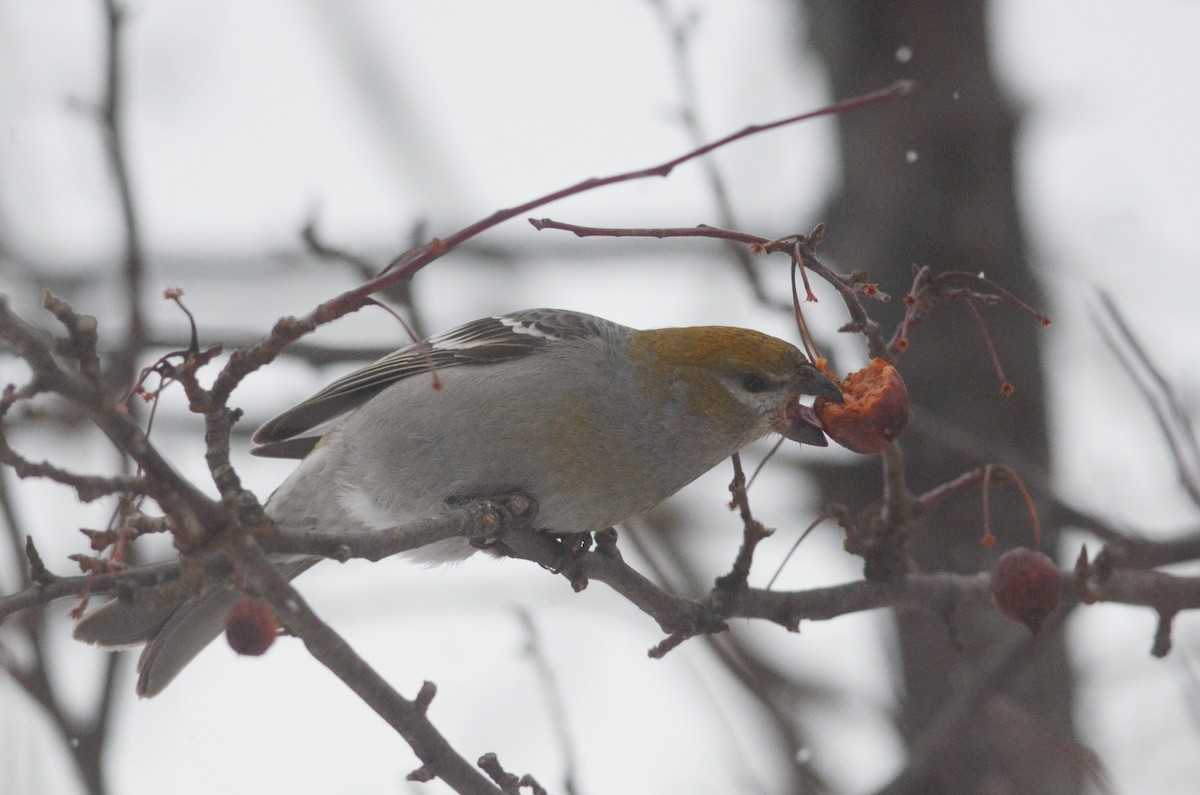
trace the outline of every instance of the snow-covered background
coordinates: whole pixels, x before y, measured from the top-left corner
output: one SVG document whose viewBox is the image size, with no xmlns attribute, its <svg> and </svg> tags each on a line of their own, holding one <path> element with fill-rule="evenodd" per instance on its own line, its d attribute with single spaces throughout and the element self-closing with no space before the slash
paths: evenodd
<svg viewBox="0 0 1200 795">
<path fill-rule="evenodd" d="M 149 258 L 148 294 L 177 285 L 202 328 L 262 334 L 279 315 L 301 313 L 355 282 L 350 272 L 304 261 L 298 230 L 313 218 L 325 240 L 384 261 L 408 247 L 414 223 L 443 235 L 493 211 L 587 177 L 655 164 L 692 148 L 682 124 L 669 42 L 650 3 L 470 2 L 135 0 L 128 5 L 125 114 L 131 173 Z M 1024 117 L 1018 147 L 1023 217 L 1056 322 L 1048 333 L 1057 485 L 1073 503 L 1151 531 L 1196 523 L 1152 420 L 1088 320 L 1093 284 L 1111 291 L 1188 407 L 1197 407 L 1200 324 L 1191 305 L 1200 292 L 1197 147 L 1200 5 L 1186 0 L 1003 0 L 992 5 L 995 66 Z M 431 718 L 467 758 L 494 750 L 510 770 L 530 771 L 557 791 L 564 759 L 520 614 L 527 610 L 569 705 L 569 732 L 584 792 L 773 792 L 784 756 L 760 740 L 757 716 L 699 642 L 652 662 L 643 652 L 660 639 L 654 623 L 599 585 L 577 596 L 561 581 L 513 563 L 472 560 L 456 568 L 425 570 L 403 563 L 324 565 L 300 582 L 307 597 L 402 692 L 412 696 L 425 678 L 439 684 Z M 122 687 L 110 757 L 114 792 L 393 793 L 417 762 L 405 744 L 293 642 L 281 642 L 265 658 L 247 661 L 216 643 L 160 698 L 139 702 Z M 93 0 L 0 0 L 0 288 L 28 318 L 48 284 L 116 331 L 123 307 L 116 269 L 123 231 L 93 109 L 103 88 L 104 39 L 100 3 Z M 572 307 L 638 326 L 707 323 L 746 325 L 790 337 L 787 317 L 763 311 L 715 243 L 580 240 L 513 221 L 421 273 L 414 287 L 431 331 L 497 311 L 540 305 Z M 1154 619 L 1148 611 L 1106 607 L 1080 611 L 1070 626 L 1080 673 L 1079 725 L 1122 793 L 1191 793 L 1199 772 L 1195 621 L 1180 619 L 1173 658 L 1157 662 L 1147 655 Z M 805 718 L 815 745 L 804 752 L 840 792 L 869 792 L 904 762 L 888 716 L 896 696 L 886 668 L 890 640 L 884 616 L 875 613 L 808 625 L 799 637 L 770 626 L 742 627 L 783 663 L 808 670 L 831 694 Z M 699 14 L 692 52 L 702 125 L 710 137 L 820 105 L 830 98 L 792 2 L 691 0 L 674 5 Z M 835 181 L 831 123 L 819 121 L 755 137 L 717 154 L 736 212 L 764 236 L 809 230 Z M 664 180 L 642 181 L 571 199 L 535 214 L 592 225 L 679 226 L 718 221 L 701 169 L 693 163 Z M 77 785 L 57 739 L 11 683 L 0 676 L 0 793 L 72 792 Z M 27 481 L 15 485 L 20 510 L 49 562 L 82 548 L 74 527 L 106 524 L 106 506 L 78 507 L 64 488 Z M 721 573 L 739 542 L 737 525 L 719 510 L 729 473 L 719 468 L 670 503 L 695 522 L 703 580 Z M 248 380 L 235 399 L 253 425 L 341 373 L 283 362 Z M 808 587 L 853 579 L 859 570 L 830 529 L 806 547 L 779 587 Z M 104 472 L 114 459 L 103 440 L 10 429 L 25 453 Z M 771 469 L 756 493 L 755 512 L 781 531 L 758 562 L 766 573 L 812 516 L 800 497 L 771 501 Z M 159 442 L 184 474 L 206 481 L 197 427 L 176 396 L 165 406 Z M 61 680 L 81 705 L 94 688 L 101 654 L 71 642 L 63 633 L 51 641 Z M 403 338 L 386 316 L 367 310 L 317 334 L 320 341 L 391 346 Z M 287 474 L 288 464 L 250 459 L 242 448 L 235 459 L 246 482 L 264 497 Z M 184 320 L 172 304 L 152 299 L 146 308 L 155 330 L 183 334 Z M 786 266 L 763 270 L 770 292 L 786 296 Z M 490 258 L 485 246 L 519 246 L 527 261 Z M 1 359 L 3 381 L 17 380 L 20 366 Z M 3 587 L 12 587 L 13 561 L 3 558 Z"/>
</svg>

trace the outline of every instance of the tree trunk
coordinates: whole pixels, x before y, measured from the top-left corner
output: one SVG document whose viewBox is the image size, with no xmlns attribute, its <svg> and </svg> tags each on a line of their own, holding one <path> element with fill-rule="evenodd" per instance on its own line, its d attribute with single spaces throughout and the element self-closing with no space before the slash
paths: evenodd
<svg viewBox="0 0 1200 795">
<path fill-rule="evenodd" d="M 824 254 L 840 270 L 864 269 L 895 299 L 875 314 L 888 325 L 898 321 L 914 264 L 945 270 L 980 271 L 1036 306 L 1039 294 L 1024 253 L 1014 193 L 1013 114 L 995 87 L 989 66 L 985 5 L 979 1 L 928 0 L 906 3 L 808 0 L 809 36 L 826 63 L 834 97 L 843 98 L 908 77 L 918 81 L 914 96 L 838 118 L 844 184 L 827 209 Z M 903 687 L 899 724 L 912 755 L 909 768 L 887 791 L 960 795 L 1010 793 L 1074 793 L 1083 789 L 1072 729 L 1071 678 L 1059 623 L 1049 627 L 1009 665 L 995 668 L 997 649 L 1014 646 L 1024 629 L 991 612 L 947 617 L 909 611 L 896 614 Z M 914 334 L 900 364 L 914 407 L 914 422 L 901 439 L 912 489 L 919 492 L 986 462 L 1009 463 L 1020 472 L 1049 467 L 1037 321 L 1008 305 L 982 310 L 1015 395 L 1003 397 L 979 326 L 965 304 L 942 305 Z M 978 497 L 965 497 L 925 518 L 910 544 L 919 569 L 973 572 L 988 568 L 1000 550 L 1032 543 L 1030 521 L 1012 489 L 1001 486 L 991 496 L 993 529 L 1000 540 L 996 551 L 981 546 L 981 509 Z M 863 507 L 879 498 L 878 462 L 864 458 L 859 465 L 821 473 L 825 499 Z M 980 698 L 954 731 L 932 734 L 947 725 L 946 705 L 956 691 L 982 681 Z"/>
</svg>

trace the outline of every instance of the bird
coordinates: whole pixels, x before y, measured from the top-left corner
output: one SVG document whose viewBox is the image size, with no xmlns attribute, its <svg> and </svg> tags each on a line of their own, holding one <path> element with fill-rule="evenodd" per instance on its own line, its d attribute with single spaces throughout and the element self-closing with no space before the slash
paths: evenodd
<svg viewBox="0 0 1200 795">
<path fill-rule="evenodd" d="M 252 437 L 255 455 L 301 461 L 270 497 L 264 509 L 278 527 L 337 532 L 391 530 L 470 500 L 524 492 L 537 502 L 536 528 L 563 535 L 598 532 L 652 508 L 748 444 L 775 432 L 802 445 L 825 446 L 827 441 L 813 409 L 800 403 L 801 394 L 843 400 L 838 386 L 789 342 L 749 329 L 718 326 L 677 327 L 639 330 L 581 312 L 543 307 L 479 319 L 397 351 L 338 380 L 262 425 Z M 229 583 L 219 583 L 179 604 L 141 604 L 114 600 L 86 614 L 74 629 L 75 638 L 112 649 L 146 644 L 138 663 L 137 695 L 158 695 L 224 628 L 225 614 L 243 596 Z M 417 549 L 410 556 L 427 564 L 460 560 L 476 551 L 465 538 L 452 538 Z M 287 577 L 296 577 L 321 559 L 313 556 L 289 556 L 273 561 Z"/>
</svg>

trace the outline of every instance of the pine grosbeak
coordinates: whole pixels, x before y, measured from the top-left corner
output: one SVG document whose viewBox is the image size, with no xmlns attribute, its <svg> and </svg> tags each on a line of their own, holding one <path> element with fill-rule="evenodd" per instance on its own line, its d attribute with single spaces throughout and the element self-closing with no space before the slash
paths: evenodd
<svg viewBox="0 0 1200 795">
<path fill-rule="evenodd" d="M 390 529 L 437 513 L 462 500 L 522 492 L 537 500 L 536 527 L 557 533 L 597 532 L 654 506 L 750 442 L 775 432 L 795 441 L 822 446 L 827 443 L 814 413 L 797 400 L 802 393 L 842 400 L 838 388 L 789 343 L 751 330 L 721 327 L 670 328 L 640 331 L 577 312 L 539 308 L 478 320 L 392 354 L 340 380 L 264 424 L 254 436 L 258 455 L 304 459 L 267 502 L 266 511 L 279 526 L 329 531 Z M 156 609 L 112 602 L 89 614 L 75 629 L 78 638 L 109 647 L 148 643 L 139 663 L 139 695 L 158 694 L 222 629 L 226 612 L 240 597 L 232 587 L 221 586 L 181 604 Z M 475 551 L 464 539 L 451 539 L 417 551 L 427 562 L 458 559 Z M 292 558 L 278 565 L 293 577 L 318 559 Z M 434 389 L 434 370 L 442 388 Z"/>
</svg>

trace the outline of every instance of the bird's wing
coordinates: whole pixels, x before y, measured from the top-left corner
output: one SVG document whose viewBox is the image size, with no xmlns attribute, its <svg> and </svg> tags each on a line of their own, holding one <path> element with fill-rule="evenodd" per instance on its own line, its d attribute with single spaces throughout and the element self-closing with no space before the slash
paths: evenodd
<svg viewBox="0 0 1200 795">
<path fill-rule="evenodd" d="M 549 342 L 597 335 L 607 322 L 595 317 L 562 310 L 536 309 L 476 320 L 429 339 L 394 352 L 334 382 L 306 400 L 269 420 L 254 433 L 252 454 L 265 457 L 302 458 L 319 442 L 320 435 L 303 437 L 299 435 L 330 421 L 363 404 L 387 387 L 403 379 L 423 374 L 433 375 L 439 369 L 470 364 L 483 365 L 522 358 L 541 349 Z"/>
</svg>

